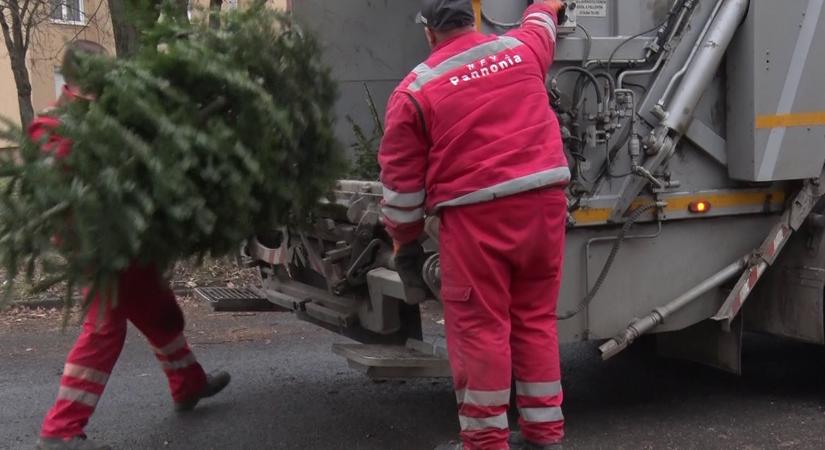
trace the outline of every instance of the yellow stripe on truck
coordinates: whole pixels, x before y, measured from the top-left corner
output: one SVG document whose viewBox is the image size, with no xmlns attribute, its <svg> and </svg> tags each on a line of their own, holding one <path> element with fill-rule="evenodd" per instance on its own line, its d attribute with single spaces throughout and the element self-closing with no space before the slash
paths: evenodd
<svg viewBox="0 0 825 450">
<path fill-rule="evenodd" d="M 786 199 L 786 193 L 780 190 L 774 191 L 761 191 L 739 192 L 734 191 L 714 193 L 676 194 L 662 199 L 668 203 L 664 210 L 665 214 L 680 211 L 687 211 L 691 202 L 702 201 L 709 203 L 711 208 L 715 210 L 740 207 L 748 207 L 764 205 L 778 206 L 783 204 Z M 571 213 L 578 226 L 599 225 L 607 223 L 613 208 L 589 208 L 585 207 Z M 633 202 L 630 208 L 632 210 L 654 201 L 648 198 L 640 198 Z M 702 218 L 707 216 L 696 215 L 695 218 Z"/>
<path fill-rule="evenodd" d="M 778 115 L 762 115 L 756 117 L 755 125 L 756 129 L 767 129 L 797 127 L 825 126 L 825 110 L 818 112 L 795 113 Z"/>
<path fill-rule="evenodd" d="M 482 14 L 481 13 L 482 9 L 481 0 L 473 0 L 472 4 L 475 15 L 475 23 L 476 29 L 480 31 L 481 29 Z"/>
</svg>

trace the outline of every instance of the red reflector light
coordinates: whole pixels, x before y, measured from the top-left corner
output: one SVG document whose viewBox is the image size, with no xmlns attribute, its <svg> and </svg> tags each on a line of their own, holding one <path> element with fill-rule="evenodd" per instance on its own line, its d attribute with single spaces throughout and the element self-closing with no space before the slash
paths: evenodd
<svg viewBox="0 0 825 450">
<path fill-rule="evenodd" d="M 689 205 L 689 211 L 693 213 L 707 213 L 711 208 L 710 203 L 705 201 L 698 201 L 696 202 L 691 202 Z"/>
</svg>

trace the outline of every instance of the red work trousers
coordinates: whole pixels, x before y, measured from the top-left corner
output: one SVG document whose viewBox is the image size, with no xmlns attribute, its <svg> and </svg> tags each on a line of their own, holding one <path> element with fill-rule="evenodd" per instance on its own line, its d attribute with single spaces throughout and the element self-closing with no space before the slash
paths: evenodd
<svg viewBox="0 0 825 450">
<path fill-rule="evenodd" d="M 123 348 L 127 331 L 127 320 L 132 322 L 147 338 L 168 379 L 173 399 L 178 402 L 187 400 L 200 393 L 206 385 L 206 376 L 183 336 L 184 322 L 183 314 L 176 301 L 174 293 L 157 269 L 152 266 L 133 265 L 122 273 L 119 279 L 117 304 L 114 308 L 103 306 L 100 297 L 95 298 L 88 311 L 81 333 L 67 358 L 55 404 L 46 415 L 41 432 L 41 437 L 54 438 L 69 438 L 81 435 L 103 392 L 109 376 Z"/>
<path fill-rule="evenodd" d="M 445 209 L 442 213 L 440 234 L 441 294 L 443 300 L 448 353 L 458 402 L 461 436 L 465 450 L 491 450 L 508 449 L 509 428 L 507 414 L 514 375 L 520 427 L 525 438 L 533 443 L 548 444 L 560 442 L 563 437 L 562 393 L 561 389 L 556 310 L 561 278 L 567 210 L 567 202 L 562 189 L 548 188 L 472 205 Z"/>
</svg>

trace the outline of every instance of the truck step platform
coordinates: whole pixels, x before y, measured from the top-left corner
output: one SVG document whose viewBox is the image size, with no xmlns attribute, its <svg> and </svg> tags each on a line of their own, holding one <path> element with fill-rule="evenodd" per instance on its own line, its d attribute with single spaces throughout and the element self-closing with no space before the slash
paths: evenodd
<svg viewBox="0 0 825 450">
<path fill-rule="evenodd" d="M 209 303 L 212 307 L 214 311 L 229 312 L 256 311 L 283 311 L 286 310 L 270 302 L 264 294 L 256 289 L 247 287 L 241 288 L 213 287 L 202 287 L 194 289 L 194 292 L 197 297 Z"/>
<path fill-rule="evenodd" d="M 375 379 L 402 378 L 434 378 L 449 377 L 451 373 L 448 361 L 443 356 L 427 353 L 414 349 L 409 343 L 407 346 L 397 345 L 340 344 L 333 344 L 333 352 L 347 359 L 350 367 L 365 372 L 368 377 Z"/>
</svg>

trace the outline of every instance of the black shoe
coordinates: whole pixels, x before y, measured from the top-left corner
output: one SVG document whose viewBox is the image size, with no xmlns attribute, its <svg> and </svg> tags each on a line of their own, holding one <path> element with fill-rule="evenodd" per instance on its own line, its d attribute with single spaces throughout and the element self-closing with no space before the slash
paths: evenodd
<svg viewBox="0 0 825 450">
<path fill-rule="evenodd" d="M 85 436 L 77 436 L 69 439 L 55 438 L 40 438 L 36 447 L 37 450 L 111 450 L 111 446 L 99 444 L 85 438 Z"/>
<path fill-rule="evenodd" d="M 214 374 L 207 375 L 206 385 L 200 393 L 190 399 L 180 402 L 175 402 L 174 406 L 176 411 L 181 412 L 190 411 L 195 408 L 199 401 L 202 399 L 214 396 L 220 392 L 230 383 L 231 377 L 229 373 L 225 372 L 218 372 Z"/>
<path fill-rule="evenodd" d="M 539 444 L 533 443 L 525 439 L 519 431 L 512 431 L 508 442 L 512 450 L 563 450 L 563 447 L 561 443 L 545 444 Z"/>
<path fill-rule="evenodd" d="M 457 441 L 452 441 L 438 445 L 435 449 L 436 450 L 463 450 L 464 448 L 462 443 Z"/>
</svg>

